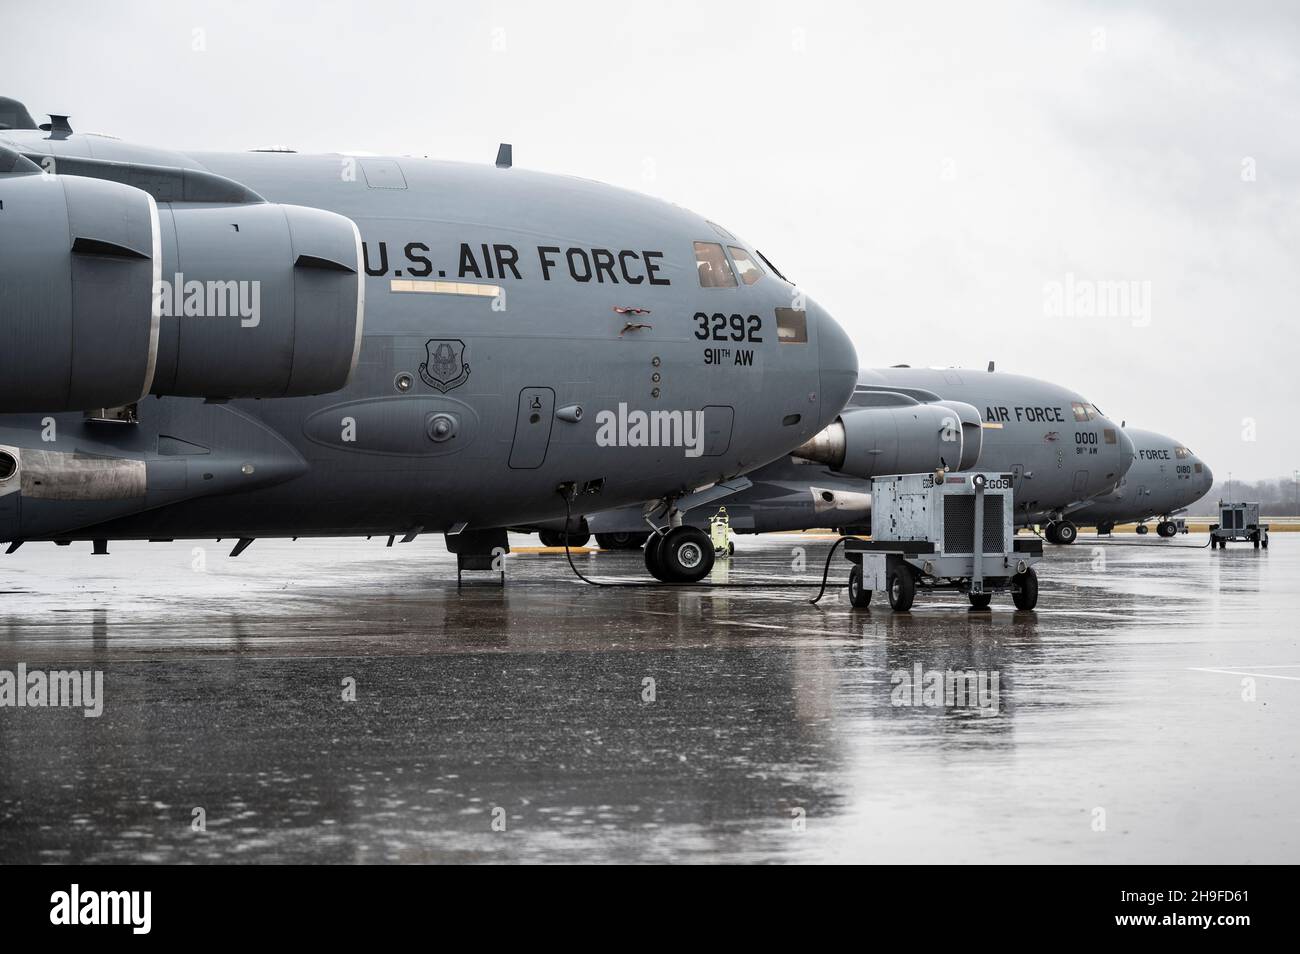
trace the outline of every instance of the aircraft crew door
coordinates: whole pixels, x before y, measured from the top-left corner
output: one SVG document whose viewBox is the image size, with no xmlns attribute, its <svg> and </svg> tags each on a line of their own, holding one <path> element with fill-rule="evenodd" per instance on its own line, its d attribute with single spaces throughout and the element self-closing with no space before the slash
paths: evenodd
<svg viewBox="0 0 1300 954">
<path fill-rule="evenodd" d="M 514 469 L 535 469 L 541 466 L 546 457 L 554 419 L 555 395 L 553 389 L 542 387 L 529 387 L 521 390 L 519 397 L 515 432 L 508 466 Z"/>
</svg>

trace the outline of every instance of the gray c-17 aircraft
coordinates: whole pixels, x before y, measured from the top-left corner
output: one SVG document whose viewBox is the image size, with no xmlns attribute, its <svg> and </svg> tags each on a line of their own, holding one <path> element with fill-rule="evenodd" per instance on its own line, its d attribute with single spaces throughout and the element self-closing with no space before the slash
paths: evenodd
<svg viewBox="0 0 1300 954">
<path fill-rule="evenodd" d="M 1155 530 L 1162 537 L 1173 537 L 1178 531 L 1173 519 L 1211 490 L 1213 482 L 1212 470 L 1187 447 L 1170 437 L 1148 430 L 1126 429 L 1136 448 L 1134 462 L 1115 491 L 1100 496 L 1071 515 L 1076 522 L 1085 526 L 1095 526 L 1099 533 L 1110 533 L 1118 523 L 1136 522 L 1139 535 L 1148 533 L 1145 521 L 1152 517 L 1159 517 Z"/>
<path fill-rule="evenodd" d="M 794 289 L 756 248 L 717 225 L 673 204 L 579 178 L 517 170 L 505 144 L 492 164 L 288 152 L 185 153 L 76 132 L 61 114 L 39 128 L 21 103 L 0 98 L 0 542 L 93 541 L 96 554 L 118 539 L 238 538 L 235 556 L 259 536 L 390 535 L 441 532 L 465 569 L 487 569 L 486 559 L 508 547 L 504 527 L 658 498 L 668 506 L 704 485 L 728 480 L 789 452 L 833 421 L 851 393 L 858 369 L 852 343 L 826 312 Z M 661 579 L 698 580 L 713 561 L 704 533 L 676 525 L 661 541 Z"/>
<path fill-rule="evenodd" d="M 951 471 L 975 469 L 1005 471 L 1014 477 L 1016 525 L 1046 523 L 1046 536 L 1052 543 L 1072 543 L 1078 532 L 1072 516 L 1091 500 L 1116 488 L 1133 461 L 1134 445 L 1124 431 L 1079 394 L 1058 385 L 1025 376 L 989 371 L 895 367 L 862 371 L 850 404 L 827 430 L 791 454 L 748 474 L 744 487 L 688 515 L 699 526 L 723 504 L 734 530 L 755 533 L 834 527 L 865 531 L 870 525 L 869 476 L 896 472 L 917 472 L 942 466 Z M 928 444 L 912 434 L 906 444 L 922 453 L 901 462 L 899 414 L 909 417 L 920 408 L 933 408 L 941 417 L 920 420 L 920 430 L 944 434 L 944 418 L 954 414 L 960 421 L 962 442 Z M 641 515 L 635 507 L 587 517 L 587 524 L 603 547 L 613 533 L 630 534 Z"/>
</svg>

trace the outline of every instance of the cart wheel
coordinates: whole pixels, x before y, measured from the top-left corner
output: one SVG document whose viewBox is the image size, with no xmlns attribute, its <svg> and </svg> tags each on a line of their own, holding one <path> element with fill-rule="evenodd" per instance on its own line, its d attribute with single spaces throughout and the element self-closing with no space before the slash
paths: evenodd
<svg viewBox="0 0 1300 954">
<path fill-rule="evenodd" d="M 1261 546 L 1267 550 L 1269 542 L 1267 532 L 1261 537 Z"/>
<path fill-rule="evenodd" d="M 904 567 L 893 571 L 888 578 L 887 583 L 888 589 L 887 594 L 890 605 L 893 610 L 901 612 L 910 610 L 914 602 L 916 585 L 914 576 L 910 568 Z"/>
<path fill-rule="evenodd" d="M 970 593 L 968 595 L 971 606 L 975 609 L 987 609 L 991 606 L 992 593 L 984 593 L 980 594 Z"/>
<path fill-rule="evenodd" d="M 1012 577 L 1013 587 L 1013 602 L 1017 609 L 1024 610 L 1031 610 L 1035 608 L 1038 597 L 1038 582 L 1035 570 L 1031 567 L 1023 573 L 1018 573 Z"/>
<path fill-rule="evenodd" d="M 872 591 L 863 587 L 863 572 L 860 565 L 854 565 L 850 573 L 848 588 L 850 603 L 854 608 L 864 608 L 870 605 Z"/>
<path fill-rule="evenodd" d="M 1258 531 L 1254 532 L 1251 537 L 1255 549 L 1260 549 L 1260 536 Z"/>
<path fill-rule="evenodd" d="M 728 541 L 727 548 L 727 552 L 726 550 L 728 556 L 734 555 L 735 549 L 734 541 Z"/>
</svg>

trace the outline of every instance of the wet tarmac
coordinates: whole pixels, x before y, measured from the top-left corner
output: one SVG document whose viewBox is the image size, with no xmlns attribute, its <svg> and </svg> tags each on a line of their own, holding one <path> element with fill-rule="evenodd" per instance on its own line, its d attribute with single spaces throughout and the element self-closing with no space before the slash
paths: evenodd
<svg viewBox="0 0 1300 954">
<path fill-rule="evenodd" d="M 113 544 L 111 557 L 33 543 L 1 561 L 0 680 L 4 671 L 95 670 L 103 672 L 103 714 L 95 719 L 74 708 L 0 707 L 0 862 L 436 862 L 440 861 L 1293 862 L 1300 860 L 1300 634 L 1300 535 L 1276 534 L 1269 549 L 1198 550 L 1203 534 L 1165 541 L 1127 537 L 1048 548 L 1037 611 L 1018 612 L 1001 596 L 990 612 L 971 611 L 958 595 L 922 595 L 911 614 L 892 614 L 879 593 L 869 610 L 850 611 L 841 589 L 814 608 L 808 591 L 779 584 L 818 579 L 831 539 L 792 535 L 739 538 L 736 557 L 715 569 L 716 581 L 773 584 L 730 589 L 594 588 L 575 579 L 561 553 L 521 553 L 508 559 L 506 589 L 480 581 L 456 590 L 454 563 L 436 536 L 385 549 L 382 541 L 259 541 L 236 560 L 226 544 Z M 586 574 L 644 579 L 639 553 L 591 553 L 574 558 Z M 927 691 L 947 671 L 969 673 L 970 699 Z"/>
</svg>

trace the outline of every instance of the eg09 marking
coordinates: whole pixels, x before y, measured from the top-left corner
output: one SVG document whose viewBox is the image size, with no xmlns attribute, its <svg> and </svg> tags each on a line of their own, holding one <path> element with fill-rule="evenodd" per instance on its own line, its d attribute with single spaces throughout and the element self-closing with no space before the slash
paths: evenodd
<svg viewBox="0 0 1300 954">
<path fill-rule="evenodd" d="M 762 343 L 762 318 L 757 315 L 748 315 L 715 313 L 711 315 L 704 312 L 696 312 L 693 317 L 698 326 L 693 334 L 700 340 L 726 341 Z"/>
</svg>

